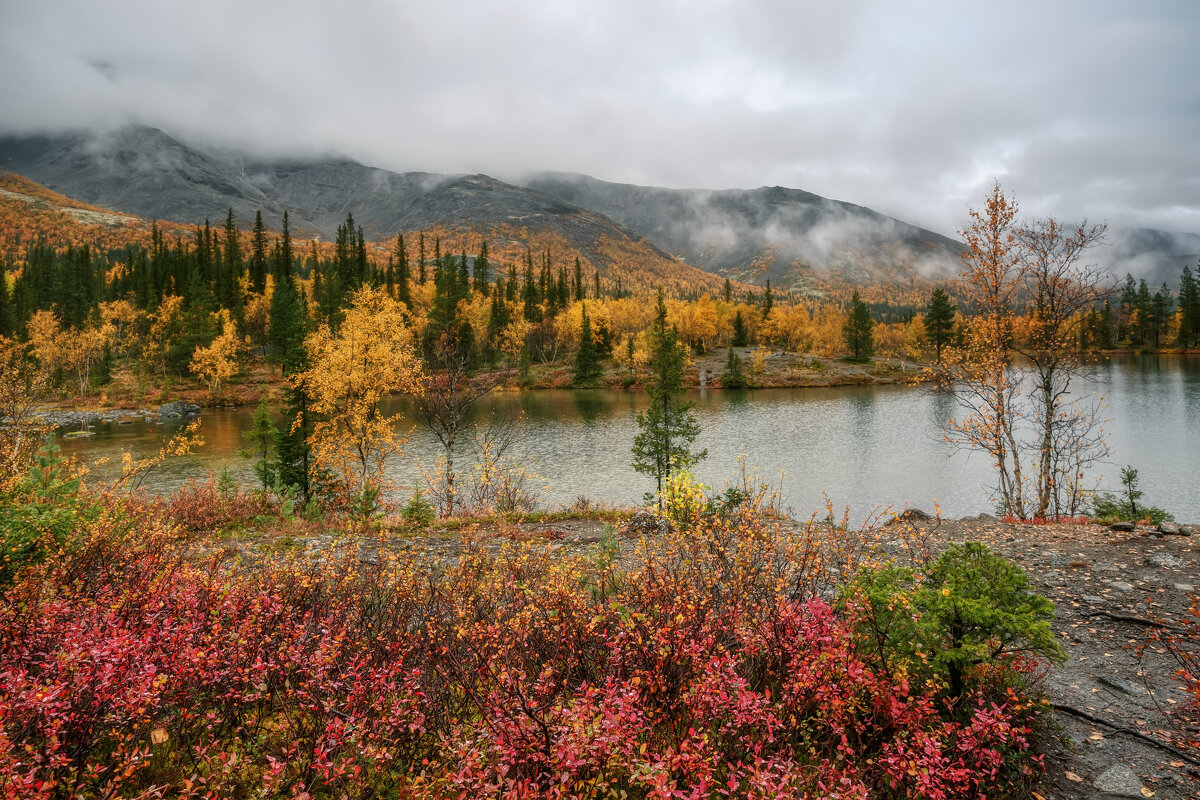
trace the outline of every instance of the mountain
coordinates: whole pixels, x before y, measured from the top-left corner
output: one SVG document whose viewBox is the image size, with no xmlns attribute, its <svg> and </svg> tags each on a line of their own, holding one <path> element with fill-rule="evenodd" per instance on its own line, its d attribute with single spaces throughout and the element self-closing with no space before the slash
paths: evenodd
<svg viewBox="0 0 1200 800">
<path fill-rule="evenodd" d="M 220 224 L 231 207 L 244 227 L 260 209 L 268 225 L 276 227 L 286 209 L 295 234 L 331 238 L 350 212 L 370 239 L 384 240 L 401 231 L 437 231 L 446 247 L 474 249 L 481 234 L 497 244 L 501 258 L 518 259 L 527 247 L 539 252 L 550 250 L 557 264 L 577 256 L 629 287 L 663 285 L 687 292 L 719 290 L 722 277 L 809 294 L 844 293 L 852 286 L 873 285 L 893 299 L 917 302 L 928 293 L 928 281 L 944 280 L 958 271 L 960 242 L 862 207 L 784 186 L 747 190 L 684 190 L 611 183 L 577 174 L 538 173 L 513 185 L 488 176 L 386 171 L 343 158 L 265 159 L 189 146 L 152 127 L 129 127 L 110 132 L 0 138 L 0 166 L 77 200 L 150 219 Z M 1155 284 L 1177 282 L 1180 267 L 1200 254 L 1200 236 L 1145 230 L 1111 230 L 1110 246 L 1094 253 L 1094 259 L 1118 276 L 1128 271 Z"/>
<path fill-rule="evenodd" d="M 0 138 L 0 166 L 70 197 L 139 217 L 192 223 L 207 220 L 219 225 L 230 207 L 244 227 L 260 209 L 269 225 L 276 226 L 286 209 L 293 234 L 331 239 L 350 212 L 370 240 L 390 239 L 398 232 L 438 230 L 448 248 L 476 248 L 481 234 L 495 240 L 493 253 L 514 258 L 526 248 L 551 251 L 559 267 L 575 255 L 625 286 L 662 285 L 685 291 L 718 291 L 722 281 L 717 277 L 678 261 L 648 241 L 602 215 L 529 188 L 511 185 L 484 175 L 443 175 L 417 172 L 394 173 L 342 158 L 273 161 L 193 148 L 154 128 L 130 127 L 107 133 Z"/>
<path fill-rule="evenodd" d="M 769 278 L 774 286 L 804 291 L 833 277 L 848 283 L 910 282 L 924 278 L 943 279 L 958 271 L 960 244 L 956 241 L 859 206 L 795 189 L 768 187 L 751 190 L 681 190 L 611 183 L 578 174 L 540 173 L 521 182 L 531 188 L 608 216 L 687 262 L 719 274 L 758 284 Z"/>
</svg>

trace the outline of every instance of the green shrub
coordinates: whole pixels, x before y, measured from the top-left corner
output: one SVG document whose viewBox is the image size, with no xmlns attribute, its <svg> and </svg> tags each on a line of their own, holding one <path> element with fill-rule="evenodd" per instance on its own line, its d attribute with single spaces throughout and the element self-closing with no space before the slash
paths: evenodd
<svg viewBox="0 0 1200 800">
<path fill-rule="evenodd" d="M 1126 465 L 1121 472 L 1122 492 L 1118 494 L 1103 492 L 1097 493 L 1093 501 L 1092 517 L 1107 522 L 1120 520 L 1131 521 L 1148 520 L 1153 526 L 1165 521 L 1174 519 L 1172 515 L 1159 507 L 1138 505 L 1143 493 L 1138 487 L 1138 469 Z"/>
<path fill-rule="evenodd" d="M 1013 666 L 1013 659 L 1030 655 L 1061 663 L 1066 658 L 1050 627 L 1054 605 L 1033 591 L 1023 570 L 978 543 L 952 545 L 918 577 L 914 570 L 892 566 L 863 570 L 843 593 L 843 601 L 853 600 L 862 606 L 855 628 L 861 642 L 889 669 L 903 664 L 913 673 L 927 672 L 945 683 L 951 698 L 960 697 L 977 667 L 989 665 Z"/>
<path fill-rule="evenodd" d="M 0 577 L 0 587 L 8 586 L 26 566 L 42 562 L 50 553 L 73 547 L 79 531 L 99 516 L 99 507 L 80 494 L 80 478 L 60 456 L 60 449 L 51 435 L 45 446 L 40 450 L 27 473 L 0 490 Z"/>
<path fill-rule="evenodd" d="M 424 497 L 420 489 L 416 489 L 410 499 L 401 510 L 401 517 L 408 524 L 419 527 L 425 527 L 432 524 L 436 519 L 436 513 L 434 508 Z"/>
</svg>

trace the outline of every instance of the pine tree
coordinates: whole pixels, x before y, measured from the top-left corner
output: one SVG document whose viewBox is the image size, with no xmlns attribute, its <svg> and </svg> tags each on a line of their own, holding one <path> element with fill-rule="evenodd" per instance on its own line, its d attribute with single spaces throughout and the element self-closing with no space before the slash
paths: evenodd
<svg viewBox="0 0 1200 800">
<path fill-rule="evenodd" d="M 874 352 L 873 335 L 874 324 L 869 309 L 861 299 L 859 292 L 855 290 L 852 297 L 851 309 L 844 326 L 843 333 L 847 347 L 851 354 L 849 360 L 859 362 L 869 361 Z"/>
<path fill-rule="evenodd" d="M 1182 271 L 1178 299 L 1178 303 L 1180 311 L 1180 327 L 1178 335 L 1179 345 L 1184 348 L 1197 346 L 1200 342 L 1200 284 L 1193 275 L 1189 267 L 1185 264 Z"/>
<path fill-rule="evenodd" d="M 267 272 L 267 241 L 261 211 L 257 211 L 252 236 L 252 250 L 250 266 L 250 272 L 251 286 L 253 291 L 260 294 L 264 291 Z"/>
<path fill-rule="evenodd" d="M 745 347 L 748 343 L 748 333 L 740 308 L 735 313 L 731 346 L 736 347 Z"/>
<path fill-rule="evenodd" d="M 667 313 L 661 288 L 657 298 L 656 316 L 649 332 L 650 358 L 645 384 L 650 400 L 648 408 L 637 415 L 638 432 L 633 442 L 634 469 L 656 479 L 659 505 L 662 509 L 664 483 L 668 476 L 677 469 L 689 469 L 708 455 L 706 450 L 695 453 L 689 449 L 699 433 L 699 426 L 691 413 L 692 403 L 681 402 L 686 364 L 686 352 L 675 328 L 667 326 Z"/>
<path fill-rule="evenodd" d="M 952 340 L 956 307 L 951 303 L 948 295 L 942 288 L 935 288 L 932 292 L 924 321 L 925 332 L 927 339 L 935 348 L 937 363 L 941 363 L 943 347 L 949 344 Z"/>
<path fill-rule="evenodd" d="M 774 301 L 771 286 L 770 279 L 767 279 L 761 308 L 762 310 L 762 318 L 766 319 L 770 314 L 773 309 Z"/>
<path fill-rule="evenodd" d="M 15 330 L 15 316 L 8 286 L 8 261 L 6 256 L 4 263 L 0 263 L 0 336 L 11 337 Z"/>
<path fill-rule="evenodd" d="M 730 278 L 725 278 L 723 283 L 722 296 L 723 301 L 727 303 L 732 303 L 732 288 Z"/>
<path fill-rule="evenodd" d="M 418 280 L 419 284 L 423 285 L 427 282 L 426 261 L 425 234 L 423 232 L 419 233 L 418 274 Z"/>
<path fill-rule="evenodd" d="M 487 241 L 485 240 L 481 242 L 480 249 L 473 266 L 473 280 L 475 292 L 485 296 L 489 295 L 491 277 Z"/>
<path fill-rule="evenodd" d="M 600 377 L 602 373 L 595 343 L 593 339 L 590 321 L 584 304 L 581 308 L 581 326 L 579 342 L 574 365 L 574 384 L 579 385 L 590 384 Z"/>
<path fill-rule="evenodd" d="M 398 233 L 393 255 L 395 270 L 395 297 L 411 309 L 412 304 L 410 283 L 411 279 L 410 270 L 403 235 Z"/>
<path fill-rule="evenodd" d="M 284 276 L 278 279 L 271 298 L 267 333 L 268 359 L 273 363 L 281 365 L 281 372 L 286 375 L 289 359 L 294 359 L 295 352 L 301 346 L 304 334 L 304 310 L 291 278 Z"/>
<path fill-rule="evenodd" d="M 244 458 L 256 458 L 253 464 L 253 468 L 263 488 L 270 489 L 276 484 L 276 465 L 271 456 L 276 447 L 280 432 L 271 419 L 269 403 L 264 397 L 256 408 L 250 429 L 242 432 L 242 437 L 249 445 L 247 449 L 239 451 Z"/>
<path fill-rule="evenodd" d="M 584 298 L 584 288 L 582 276 L 582 267 L 580 257 L 576 256 L 574 262 L 574 278 L 573 282 L 574 298 L 575 301 L 582 301 Z"/>
<path fill-rule="evenodd" d="M 731 345 L 728 352 L 725 371 L 720 378 L 722 388 L 735 389 L 739 389 L 744 388 L 746 383 L 742 360 Z"/>
</svg>

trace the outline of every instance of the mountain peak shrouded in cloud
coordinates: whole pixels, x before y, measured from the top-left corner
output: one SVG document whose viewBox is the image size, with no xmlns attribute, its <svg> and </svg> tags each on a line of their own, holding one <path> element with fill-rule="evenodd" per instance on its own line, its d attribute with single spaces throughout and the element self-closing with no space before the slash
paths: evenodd
<svg viewBox="0 0 1200 800">
<path fill-rule="evenodd" d="M 230 148 L 263 160 L 335 153 L 393 171 L 508 176 L 546 169 L 592 174 L 611 181 L 671 187 L 799 186 L 827 197 L 844 198 L 950 236 L 998 178 L 1029 213 L 1183 232 L 1200 230 L 1200 148 L 1193 144 L 1200 122 L 1200 77 L 1185 57 L 1200 36 L 1200 4 L 1071 0 L 1049 4 L 1028 0 L 966 8 L 938 2 L 772 2 L 664 4 L 617 0 L 605 4 L 483 3 L 473 0 L 415 5 L 372 0 L 342 8 L 305 0 L 283 6 L 215 0 L 201 14 L 184 4 L 70 0 L 24 3 L 4 1 L 0 43 L 0 125 L 6 133 L 28 133 L 150 125 L 193 145 Z"/>
<path fill-rule="evenodd" d="M 601 252 L 605 241 L 641 242 L 656 261 L 686 264 L 737 281 L 808 293 L 846 284 L 918 284 L 946 280 L 959 269 L 960 242 L 858 205 L 783 186 L 728 190 L 679 189 L 611 183 L 577 173 L 539 172 L 510 183 L 482 174 L 395 173 L 342 157 L 262 159 L 230 149 L 200 150 L 152 127 L 50 136 L 0 136 L 0 166 L 81 201 L 148 218 L 186 222 L 220 221 L 230 207 L 246 226 L 258 211 L 273 225 L 288 211 L 294 233 L 331 238 L 350 212 L 369 239 L 386 239 L 400 232 L 439 228 L 492 235 L 499 230 L 558 234 L 590 259 L 612 260 Z M 1200 248 L 1200 237 L 1156 231 L 1116 229 L 1110 234 L 1111 245 L 1093 255 L 1118 276 L 1127 271 L 1155 282 L 1178 274 L 1182 255 Z"/>
</svg>

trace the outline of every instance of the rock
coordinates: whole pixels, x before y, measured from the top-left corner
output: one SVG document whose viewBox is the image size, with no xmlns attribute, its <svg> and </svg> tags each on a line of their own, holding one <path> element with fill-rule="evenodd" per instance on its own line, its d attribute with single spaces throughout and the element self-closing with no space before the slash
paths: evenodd
<svg viewBox="0 0 1200 800">
<path fill-rule="evenodd" d="M 1101 604 L 1106 602 L 1106 599 L 1100 596 L 1094 595 L 1083 595 L 1081 598 L 1083 602 L 1086 602 L 1092 604 Z"/>
<path fill-rule="evenodd" d="M 1147 559 L 1147 563 L 1165 569 L 1176 569 L 1181 568 L 1186 564 L 1183 560 L 1175 556 L 1168 553 L 1156 553 Z"/>
<path fill-rule="evenodd" d="M 1179 528 L 1179 535 L 1187 537 L 1194 535 L 1200 534 L 1200 527 L 1192 525 L 1181 525 Z"/>
<path fill-rule="evenodd" d="M 1119 797 L 1129 797 L 1138 798 L 1143 797 L 1142 791 L 1143 785 L 1141 779 L 1130 769 L 1122 764 L 1115 764 L 1104 770 L 1093 782 L 1092 786 L 1099 791 Z"/>
<path fill-rule="evenodd" d="M 885 523 L 885 527 L 893 525 L 907 523 L 911 524 L 929 522 L 936 518 L 919 509 L 910 508 L 897 515 L 895 518 Z"/>
<path fill-rule="evenodd" d="M 192 416 L 200 414 L 202 408 L 195 404 L 180 400 L 164 404 L 160 406 L 157 412 L 157 416 L 161 419 L 170 418 L 177 418 L 185 416 Z"/>
<path fill-rule="evenodd" d="M 1101 572 L 1121 572 L 1120 568 L 1113 564 L 1109 563 L 1098 563 L 1093 567 L 1094 571 Z"/>
<path fill-rule="evenodd" d="M 1110 530 L 1120 532 L 1131 532 L 1135 530 L 1134 522 L 1122 521 L 1120 522 L 1116 522 L 1109 526 Z"/>
<path fill-rule="evenodd" d="M 631 537 L 661 535 L 671 532 L 670 523 L 648 511 L 643 510 L 635 513 L 628 523 L 619 530 L 620 535 Z"/>
<path fill-rule="evenodd" d="M 1181 535 L 1180 526 L 1176 523 L 1169 521 L 1163 521 L 1157 526 L 1157 530 L 1164 535 Z"/>
<path fill-rule="evenodd" d="M 1126 592 L 1132 591 L 1135 587 L 1127 582 L 1123 581 L 1109 581 L 1108 586 L 1119 591 Z"/>
<path fill-rule="evenodd" d="M 1173 585 L 1174 589 L 1178 591 L 1187 593 L 1191 593 L 1195 591 L 1194 585 L 1190 583 L 1175 583 Z"/>
<path fill-rule="evenodd" d="M 1116 676 L 1101 676 L 1096 679 L 1098 683 L 1111 689 L 1133 696 L 1137 696 L 1144 693 L 1135 685 L 1126 679 Z"/>
</svg>

